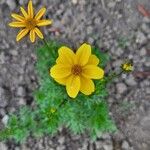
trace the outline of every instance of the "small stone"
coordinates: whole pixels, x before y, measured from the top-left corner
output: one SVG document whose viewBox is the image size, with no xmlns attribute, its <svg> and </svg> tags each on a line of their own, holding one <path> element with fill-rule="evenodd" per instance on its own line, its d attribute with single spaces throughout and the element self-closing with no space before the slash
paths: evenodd
<svg viewBox="0 0 150 150">
<path fill-rule="evenodd" d="M 105 145 L 103 146 L 104 150 L 113 150 L 113 146 L 111 145 Z"/>
<path fill-rule="evenodd" d="M 15 1 L 11 0 L 6 0 L 7 5 L 9 6 L 10 10 L 14 10 L 16 8 L 16 4 Z"/>
<path fill-rule="evenodd" d="M 5 144 L 1 142 L 0 143 L 0 150 L 8 150 Z"/>
<path fill-rule="evenodd" d="M 137 84 L 133 76 L 131 75 L 130 75 L 126 78 L 125 83 L 126 81 L 127 85 L 131 86 L 135 86 Z"/>
<path fill-rule="evenodd" d="M 5 62 L 5 58 L 6 60 L 4 52 L 1 52 L 0 57 L 0 64 L 4 64 Z"/>
<path fill-rule="evenodd" d="M 59 146 L 55 149 L 58 150 L 65 150 L 65 146 Z"/>
<path fill-rule="evenodd" d="M 148 26 L 148 24 L 147 26 L 144 22 L 141 27 L 143 32 L 147 34 L 148 33 L 150 33 L 150 28 Z"/>
<path fill-rule="evenodd" d="M 58 141 L 62 146 L 64 144 L 65 140 L 65 138 L 64 137 L 60 137 L 58 140 Z"/>
<path fill-rule="evenodd" d="M 150 18 L 146 17 L 143 17 L 143 22 L 148 23 L 150 23 Z"/>
<path fill-rule="evenodd" d="M 1 117 L 5 116 L 6 113 L 4 108 L 0 108 L 0 116 L 3 116 Z"/>
<path fill-rule="evenodd" d="M 0 3 L 1 4 L 5 3 L 5 0 L 1 0 Z"/>
<path fill-rule="evenodd" d="M 26 105 L 26 100 L 24 98 L 20 97 L 21 98 L 17 98 L 18 102 L 18 105 L 22 105 L 20 106 L 25 105 Z"/>
<path fill-rule="evenodd" d="M 116 4 L 115 2 L 109 2 L 108 5 L 109 8 L 114 8 Z"/>
<path fill-rule="evenodd" d="M 5 91 L 1 86 L 0 89 L 0 107 L 6 107 L 7 105 L 7 97 Z"/>
<path fill-rule="evenodd" d="M 122 18 L 122 14 L 118 14 L 117 17 L 118 19 Z"/>
<path fill-rule="evenodd" d="M 90 26 L 88 26 L 87 29 L 87 34 L 91 34 L 93 30 L 94 29 Z"/>
<path fill-rule="evenodd" d="M 100 24 L 101 23 L 101 19 L 99 18 L 95 18 L 94 23 L 96 24 Z"/>
<path fill-rule="evenodd" d="M 22 150 L 31 150 L 25 146 L 27 145 L 22 144 L 21 149 Z"/>
<path fill-rule="evenodd" d="M 94 43 L 94 39 L 90 37 L 88 39 L 88 43 L 92 45 Z"/>
<path fill-rule="evenodd" d="M 115 86 L 117 87 L 117 92 L 120 94 L 124 93 L 127 89 L 127 86 L 123 83 L 119 83 Z"/>
<path fill-rule="evenodd" d="M 146 67 L 150 67 L 150 61 L 147 61 L 145 64 Z"/>
<path fill-rule="evenodd" d="M 110 140 L 111 138 L 112 137 L 108 134 L 103 134 L 102 137 L 104 140 Z"/>
<path fill-rule="evenodd" d="M 72 0 L 73 5 L 74 4 L 77 4 L 78 2 L 78 0 Z"/>
<path fill-rule="evenodd" d="M 129 150 L 129 145 L 127 141 L 124 141 L 122 144 L 122 150 Z"/>
<path fill-rule="evenodd" d="M 136 43 L 142 44 L 146 43 L 147 39 L 143 32 L 139 31 L 137 33 Z"/>
<path fill-rule="evenodd" d="M 23 87 L 21 85 L 19 88 L 18 86 L 17 92 L 17 96 L 22 96 L 20 97 L 25 96 L 25 91 Z"/>
<path fill-rule="evenodd" d="M 121 2 L 123 0 L 116 0 L 116 2 Z"/>
<path fill-rule="evenodd" d="M 145 56 L 147 52 L 145 48 L 142 48 L 140 51 L 140 56 Z"/>
<path fill-rule="evenodd" d="M 8 122 L 9 117 L 10 116 L 6 115 L 2 118 L 2 123 L 6 126 Z"/>
<path fill-rule="evenodd" d="M 18 55 L 18 51 L 16 50 L 11 50 L 10 53 L 11 55 L 16 56 Z"/>
<path fill-rule="evenodd" d="M 102 142 L 101 141 L 97 141 L 95 142 L 96 148 L 97 149 L 101 149 L 102 147 Z M 86 146 L 86 148 L 87 148 L 87 147 Z"/>
<path fill-rule="evenodd" d="M 115 53 L 117 56 L 121 56 L 123 54 L 123 50 L 120 48 L 118 48 L 115 52 Z"/>
</svg>

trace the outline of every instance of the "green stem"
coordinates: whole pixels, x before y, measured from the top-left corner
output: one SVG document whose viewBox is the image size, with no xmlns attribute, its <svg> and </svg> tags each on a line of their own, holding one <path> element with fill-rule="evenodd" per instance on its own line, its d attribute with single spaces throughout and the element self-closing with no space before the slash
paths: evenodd
<svg viewBox="0 0 150 150">
<path fill-rule="evenodd" d="M 48 44 L 46 40 L 44 38 L 43 40 L 44 44 L 46 45 L 48 49 L 51 49 Z M 55 56 L 53 52 L 54 51 L 51 51 L 52 57 L 55 58 Z"/>
<path fill-rule="evenodd" d="M 124 72 L 122 71 L 118 72 L 120 73 L 113 73 L 109 76 L 108 77 L 107 79 L 106 77 L 106 82 L 105 80 L 106 84 L 114 79 L 119 76 Z"/>
</svg>

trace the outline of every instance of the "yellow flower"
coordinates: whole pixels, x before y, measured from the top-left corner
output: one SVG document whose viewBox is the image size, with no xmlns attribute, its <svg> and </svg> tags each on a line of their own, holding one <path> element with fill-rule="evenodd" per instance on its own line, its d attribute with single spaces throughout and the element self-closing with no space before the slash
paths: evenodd
<svg viewBox="0 0 150 150">
<path fill-rule="evenodd" d="M 49 20 L 41 19 L 44 14 L 45 14 L 46 10 L 46 8 L 44 8 L 44 7 L 40 9 L 36 15 L 34 15 L 34 10 L 32 4 L 32 0 L 30 0 L 28 4 L 28 9 L 27 13 L 23 7 L 20 7 L 21 13 L 22 11 L 23 16 L 19 15 L 15 13 L 12 13 L 11 16 L 15 19 L 17 20 L 14 22 L 9 23 L 9 26 L 16 28 L 22 28 L 22 29 L 18 34 L 16 38 L 17 41 L 21 40 L 21 39 L 29 33 L 31 42 L 35 42 L 36 35 L 42 39 L 44 38 L 43 35 L 39 29 L 39 27 L 48 25 L 52 24 L 52 20 Z"/>
<path fill-rule="evenodd" d="M 127 63 L 122 64 L 122 67 L 121 67 L 124 72 L 129 72 L 133 71 L 133 67 L 132 63 L 127 62 Z"/>
<path fill-rule="evenodd" d="M 52 114 L 56 112 L 56 109 L 55 108 L 51 108 L 50 110 Z"/>
<path fill-rule="evenodd" d="M 99 61 L 99 60 L 96 56 L 91 54 L 91 46 L 87 44 L 84 43 L 84 44 L 80 46 L 80 47 L 75 54 L 70 48 L 64 46 L 62 47 L 58 50 L 59 56 L 56 61 L 56 65 L 53 66 L 50 70 L 50 74 L 54 79 L 57 82 L 61 84 L 66 86 L 66 88 L 67 92 L 70 97 L 75 98 L 79 92 L 79 91 L 86 95 L 90 95 L 91 93 L 95 91 L 95 86 L 92 80 L 93 79 L 99 79 L 103 78 L 104 74 L 104 70 L 98 67 Z"/>
</svg>

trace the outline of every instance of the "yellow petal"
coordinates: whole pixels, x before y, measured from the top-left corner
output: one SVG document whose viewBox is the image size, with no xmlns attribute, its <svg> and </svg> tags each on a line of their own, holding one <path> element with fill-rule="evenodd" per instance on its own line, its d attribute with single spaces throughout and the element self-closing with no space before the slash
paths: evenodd
<svg viewBox="0 0 150 150">
<path fill-rule="evenodd" d="M 28 14 L 27 13 L 23 7 L 20 7 L 20 9 L 25 18 L 28 18 Z"/>
<path fill-rule="evenodd" d="M 81 83 L 80 90 L 83 94 L 88 95 L 89 95 L 93 92 L 95 91 L 95 86 L 92 80 L 84 77 L 82 75 L 80 78 Z"/>
<path fill-rule="evenodd" d="M 62 65 L 54 65 L 50 70 L 50 74 L 52 77 L 57 79 L 58 78 L 63 78 L 69 76 L 71 73 L 71 67 L 70 66 Z"/>
<path fill-rule="evenodd" d="M 17 28 L 23 27 L 27 26 L 22 22 L 12 22 L 8 24 L 10 25 L 9 26 Z"/>
<path fill-rule="evenodd" d="M 59 56 L 56 61 L 56 63 L 61 64 L 68 64 L 73 65 L 74 63 L 75 54 L 74 53 L 70 48 L 63 46 L 58 50 Z"/>
<path fill-rule="evenodd" d="M 68 76 L 64 78 L 55 78 L 54 80 L 57 82 L 62 85 L 66 85 L 66 82 L 69 76 Z"/>
<path fill-rule="evenodd" d="M 90 55 L 87 65 L 98 65 L 99 63 L 99 59 L 94 55 Z"/>
<path fill-rule="evenodd" d="M 70 97 L 75 98 L 77 95 L 80 89 L 80 77 L 78 76 L 71 75 L 68 79 L 66 83 L 66 88 L 67 92 Z"/>
<path fill-rule="evenodd" d="M 52 24 L 52 20 L 39 20 L 37 24 L 37 26 L 46 26 Z"/>
<path fill-rule="evenodd" d="M 34 29 L 36 34 L 42 39 L 44 38 L 42 33 L 41 32 L 38 28 L 36 28 Z"/>
<path fill-rule="evenodd" d="M 16 40 L 18 41 L 22 39 L 29 31 L 28 29 L 24 29 L 20 31 L 17 36 Z"/>
<path fill-rule="evenodd" d="M 32 0 L 30 0 L 28 4 L 28 14 L 30 18 L 33 18 L 34 15 L 32 3 Z"/>
<path fill-rule="evenodd" d="M 35 41 L 35 32 L 33 28 L 30 32 L 30 40 L 33 44 Z"/>
<path fill-rule="evenodd" d="M 94 65 L 86 65 L 83 69 L 82 75 L 87 78 L 95 79 L 99 79 L 103 78 L 104 74 L 104 70 Z"/>
<path fill-rule="evenodd" d="M 41 19 L 41 18 L 44 14 L 46 11 L 46 7 L 45 9 L 44 7 L 40 9 L 36 15 L 35 18 L 37 20 Z"/>
<path fill-rule="evenodd" d="M 77 51 L 76 54 L 76 59 L 78 60 L 76 60 L 78 63 L 79 64 L 82 66 L 83 66 L 88 63 L 89 58 L 91 54 L 91 46 L 88 44 L 84 43 L 84 45 L 83 43 Z"/>
<path fill-rule="evenodd" d="M 25 19 L 25 18 L 17 14 L 13 13 L 12 12 L 11 16 L 18 21 L 19 21 L 23 22 Z"/>
</svg>

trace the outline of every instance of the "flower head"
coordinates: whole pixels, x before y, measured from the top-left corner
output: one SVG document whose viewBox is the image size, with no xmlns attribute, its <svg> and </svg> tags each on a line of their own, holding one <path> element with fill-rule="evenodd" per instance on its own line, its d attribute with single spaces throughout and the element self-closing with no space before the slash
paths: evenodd
<svg viewBox="0 0 150 150">
<path fill-rule="evenodd" d="M 124 72 L 129 72 L 133 71 L 133 64 L 130 62 L 127 62 L 123 63 L 121 67 Z"/>
<path fill-rule="evenodd" d="M 31 42 L 35 42 L 36 35 L 42 39 L 44 38 L 43 35 L 39 29 L 39 27 L 48 25 L 52 24 L 52 20 L 49 20 L 41 19 L 44 14 L 45 14 L 46 10 L 46 8 L 44 8 L 44 7 L 39 10 L 35 16 L 34 14 L 34 10 L 32 4 L 32 0 L 29 0 L 27 13 L 23 7 L 20 7 L 20 9 L 22 13 L 22 15 L 19 15 L 15 13 L 12 13 L 11 15 L 15 20 L 16 18 L 16 21 L 9 23 L 9 26 L 16 28 L 20 28 L 22 29 L 18 34 L 16 38 L 17 41 L 21 40 L 21 39 L 29 33 L 30 39 Z"/>
<path fill-rule="evenodd" d="M 52 114 L 56 112 L 56 109 L 55 108 L 51 108 L 50 110 Z"/>
<path fill-rule="evenodd" d="M 70 48 L 64 46 L 62 47 L 58 50 L 59 56 L 56 61 L 56 65 L 53 66 L 50 70 L 50 74 L 54 79 L 57 82 L 61 84 L 66 86 L 66 88 L 67 92 L 70 97 L 75 98 L 79 92 L 79 91 L 86 95 L 88 95 L 92 94 L 95 90 L 95 86 L 93 81 L 91 80 L 94 79 L 102 79 L 104 75 L 104 70 L 98 67 L 99 61 L 99 60 L 96 56 L 91 54 L 91 46 L 87 44 L 84 43 L 84 44 L 80 46 L 80 47 L 75 54 Z"/>
</svg>

